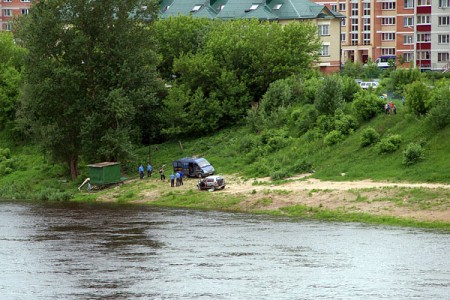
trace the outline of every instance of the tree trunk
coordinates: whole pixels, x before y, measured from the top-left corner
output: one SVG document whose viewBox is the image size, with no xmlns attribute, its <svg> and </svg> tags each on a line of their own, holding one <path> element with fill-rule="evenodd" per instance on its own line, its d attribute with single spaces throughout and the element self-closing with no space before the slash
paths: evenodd
<svg viewBox="0 0 450 300">
<path fill-rule="evenodd" d="M 69 162 L 70 172 L 72 180 L 76 180 L 78 175 L 78 157 L 75 155 L 71 155 L 69 159 Z"/>
</svg>

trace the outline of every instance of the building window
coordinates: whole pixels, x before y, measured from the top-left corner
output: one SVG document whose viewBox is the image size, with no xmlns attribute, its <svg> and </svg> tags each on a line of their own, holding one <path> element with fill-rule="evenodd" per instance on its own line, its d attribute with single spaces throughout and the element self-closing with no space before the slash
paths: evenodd
<svg viewBox="0 0 450 300">
<path fill-rule="evenodd" d="M 414 53 L 412 52 L 406 52 L 404 53 L 403 54 L 403 58 L 405 62 L 409 62 L 413 61 L 414 55 Z"/>
<path fill-rule="evenodd" d="M 331 4 L 331 10 L 335 11 L 336 13 L 337 9 L 337 5 L 335 4 Z"/>
<path fill-rule="evenodd" d="M 363 36 L 363 44 L 366 45 L 370 45 L 371 43 L 370 38 L 371 40 L 371 36 L 370 33 L 364 33 Z"/>
<path fill-rule="evenodd" d="M 341 33 L 340 38 L 341 42 L 345 42 L 346 40 L 346 34 L 345 33 Z"/>
<path fill-rule="evenodd" d="M 396 9 L 396 5 L 395 2 L 382 2 L 382 10 L 394 10 Z"/>
<path fill-rule="evenodd" d="M 414 21 L 413 17 L 404 17 L 404 27 L 410 27 L 414 25 L 413 19 Z"/>
<path fill-rule="evenodd" d="M 405 9 L 409 9 L 414 8 L 414 0 L 404 0 L 404 7 Z"/>
<path fill-rule="evenodd" d="M 12 2 L 12 0 L 5 0 L 2 2 Z"/>
<path fill-rule="evenodd" d="M 27 9 L 23 8 L 22 10 L 21 8 L 21 14 L 24 15 L 28 15 L 29 11 L 29 9 Z"/>
<path fill-rule="evenodd" d="M 381 54 L 384 55 L 390 55 L 394 56 L 395 54 L 395 48 L 381 48 Z"/>
<path fill-rule="evenodd" d="M 418 51 L 418 59 L 421 60 L 429 60 L 431 57 L 430 51 Z"/>
<path fill-rule="evenodd" d="M 443 16 L 445 17 L 440 17 L 438 18 L 438 22 L 439 26 L 449 26 L 450 22 L 448 21 L 450 21 L 450 17 L 448 16 Z"/>
<path fill-rule="evenodd" d="M 363 15 L 366 16 L 370 16 L 371 6 L 371 4 L 369 3 L 363 3 Z"/>
<path fill-rule="evenodd" d="M 382 20 L 381 21 L 382 25 L 395 25 L 395 17 L 384 17 L 380 19 Z"/>
<path fill-rule="evenodd" d="M 449 53 L 447 52 L 443 52 L 441 53 L 442 52 L 438 53 L 438 62 L 449 62 Z"/>
<path fill-rule="evenodd" d="M 450 35 L 448 34 L 444 34 L 442 35 L 438 35 L 438 43 L 441 44 L 449 44 L 450 39 Z"/>
<path fill-rule="evenodd" d="M 284 4 L 276 4 L 273 9 L 275 10 L 279 10 L 282 6 Z"/>
<path fill-rule="evenodd" d="M 346 3 L 339 3 L 339 11 L 345 11 L 346 9 Z"/>
<path fill-rule="evenodd" d="M 329 45 L 322 45 L 322 47 L 319 53 L 320 56 L 329 56 Z"/>
<path fill-rule="evenodd" d="M 430 15 L 418 15 L 417 18 L 417 24 L 420 25 L 426 24 L 430 24 Z"/>
<path fill-rule="evenodd" d="M 395 33 L 382 33 L 382 41 L 394 41 L 395 39 Z"/>
<path fill-rule="evenodd" d="M 318 25 L 318 31 L 320 36 L 328 36 L 329 34 L 329 25 Z"/>
<path fill-rule="evenodd" d="M 12 29 L 12 24 L 8 22 L 7 23 L 3 23 L 3 30 L 6 31 L 11 31 Z"/>
<path fill-rule="evenodd" d="M 430 42 L 431 40 L 431 34 L 429 33 L 419 33 L 421 34 L 417 34 L 417 41 L 420 42 Z"/>
<path fill-rule="evenodd" d="M 194 12 L 200 10 L 200 7 L 201 9 L 202 5 L 196 5 L 192 8 L 191 12 Z"/>
<path fill-rule="evenodd" d="M 29 0 L 21 0 L 21 2 L 32 2 Z"/>
<path fill-rule="evenodd" d="M 358 30 L 358 19 L 354 18 L 355 19 L 351 19 L 351 31 L 353 32 L 357 32 Z"/>
<path fill-rule="evenodd" d="M 341 26 L 344 27 L 347 25 L 346 19 L 347 20 L 346 18 L 342 18 L 341 21 Z"/>
<path fill-rule="evenodd" d="M 431 0 L 418 0 L 418 6 L 430 6 L 431 4 Z"/>
<path fill-rule="evenodd" d="M 252 4 L 250 8 L 250 10 L 256 10 L 258 8 L 259 4 Z"/>
<path fill-rule="evenodd" d="M 3 12 L 3 16 L 9 17 L 12 16 L 12 12 L 11 9 L 4 9 Z"/>
<path fill-rule="evenodd" d="M 446 8 L 450 7 L 450 0 L 439 0 L 439 8 Z"/>
<path fill-rule="evenodd" d="M 403 44 L 406 45 L 412 45 L 413 43 L 413 35 L 404 35 L 403 38 Z"/>
<path fill-rule="evenodd" d="M 352 33 L 351 36 L 351 44 L 354 45 L 358 45 L 358 34 L 356 33 Z"/>
<path fill-rule="evenodd" d="M 370 31 L 371 27 L 370 20 L 369 18 L 364 18 L 363 21 L 363 31 Z"/>
<path fill-rule="evenodd" d="M 358 14 L 359 6 L 358 8 L 358 3 L 351 3 L 351 16 L 356 16 L 360 15 Z"/>
</svg>

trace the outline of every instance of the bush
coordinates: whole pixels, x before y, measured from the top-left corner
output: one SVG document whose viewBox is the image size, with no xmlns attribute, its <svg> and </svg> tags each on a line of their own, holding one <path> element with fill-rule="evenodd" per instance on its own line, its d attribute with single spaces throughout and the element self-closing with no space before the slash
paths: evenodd
<svg viewBox="0 0 450 300">
<path fill-rule="evenodd" d="M 360 145 L 362 146 L 360 147 L 366 147 L 377 143 L 380 139 L 380 135 L 374 128 L 370 127 L 368 127 L 362 132 Z"/>
<path fill-rule="evenodd" d="M 352 108 L 356 117 L 361 120 L 365 121 L 369 120 L 377 115 L 378 113 L 383 111 L 384 100 L 380 98 L 374 94 L 366 91 L 362 91 L 356 95 L 354 100 L 352 104 Z"/>
<path fill-rule="evenodd" d="M 405 93 L 406 105 L 409 111 L 417 116 L 421 116 L 426 114 L 429 108 L 429 104 L 431 97 L 430 88 L 423 83 L 417 81 L 410 84 L 405 87 Z"/>
<path fill-rule="evenodd" d="M 380 154 L 383 153 L 390 153 L 395 151 L 399 149 L 401 142 L 401 136 L 399 135 L 391 135 L 384 138 L 382 139 L 378 145 L 378 151 Z"/>
<path fill-rule="evenodd" d="M 324 143 L 328 146 L 334 145 L 344 140 L 345 136 L 339 131 L 337 130 L 333 130 L 327 134 L 324 139 Z"/>
<path fill-rule="evenodd" d="M 432 107 L 429 112 L 428 119 L 433 127 L 437 129 L 442 129 L 446 127 L 450 122 L 450 97 L 449 82 L 443 80 L 438 83 L 432 93 Z"/>
<path fill-rule="evenodd" d="M 414 143 L 410 143 L 407 147 L 403 152 L 403 164 L 408 165 L 412 165 L 424 159 L 424 150 L 420 144 Z"/>
<path fill-rule="evenodd" d="M 286 171 L 282 170 L 280 170 L 272 172 L 270 176 L 272 180 L 281 180 L 286 178 L 290 176 Z"/>
<path fill-rule="evenodd" d="M 296 161 L 292 167 L 292 172 L 297 174 L 302 173 L 308 173 L 312 172 L 312 164 L 309 162 L 303 159 L 304 160 L 300 160 Z"/>
</svg>

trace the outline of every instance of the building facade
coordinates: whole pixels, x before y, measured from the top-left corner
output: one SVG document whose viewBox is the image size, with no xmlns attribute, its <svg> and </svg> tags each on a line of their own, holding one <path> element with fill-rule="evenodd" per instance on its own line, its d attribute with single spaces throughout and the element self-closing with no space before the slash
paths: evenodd
<svg viewBox="0 0 450 300">
<path fill-rule="evenodd" d="M 0 0 L 0 30 L 5 31 L 11 31 L 13 28 L 13 22 L 14 18 L 24 15 L 28 14 L 31 3 L 31 0 Z"/>
<path fill-rule="evenodd" d="M 449 69 L 450 45 L 449 41 L 450 27 L 450 0 L 337 0 L 333 1 L 325 0 L 312 0 L 346 16 L 341 25 L 342 29 L 340 38 L 342 46 L 342 60 L 365 63 L 370 59 L 374 61 L 382 57 L 396 57 L 397 65 L 404 67 L 415 67 L 425 70 L 445 71 Z"/>
</svg>

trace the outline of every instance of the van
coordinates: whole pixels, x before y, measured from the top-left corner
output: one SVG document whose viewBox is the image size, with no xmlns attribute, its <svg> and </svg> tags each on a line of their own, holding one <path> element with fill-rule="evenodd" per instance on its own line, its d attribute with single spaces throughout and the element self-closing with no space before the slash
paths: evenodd
<svg viewBox="0 0 450 300">
<path fill-rule="evenodd" d="M 174 172 L 182 171 L 185 176 L 192 177 L 196 177 L 200 178 L 209 176 L 214 174 L 215 170 L 214 168 L 205 158 L 201 157 L 195 158 L 197 157 L 185 157 L 173 162 L 173 166 Z"/>
</svg>

